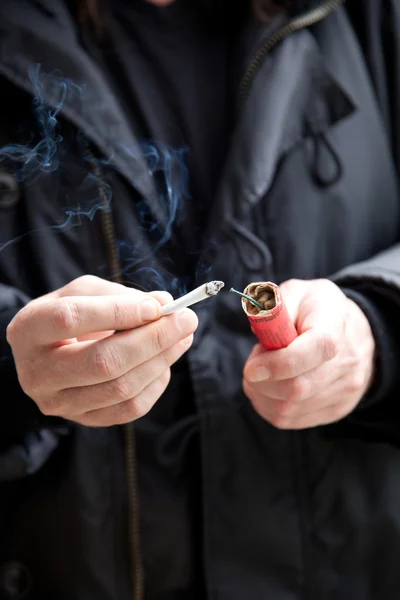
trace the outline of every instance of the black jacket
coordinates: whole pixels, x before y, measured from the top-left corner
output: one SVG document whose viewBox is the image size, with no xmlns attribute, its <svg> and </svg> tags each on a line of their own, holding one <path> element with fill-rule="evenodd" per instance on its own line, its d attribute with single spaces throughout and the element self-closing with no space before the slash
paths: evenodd
<svg viewBox="0 0 400 600">
<path fill-rule="evenodd" d="M 400 163 L 400 11 L 396 0 L 354 0 L 346 10 L 333 0 L 277 29 L 249 24 L 237 57 L 237 122 L 228 158 L 211 215 L 208 236 L 212 241 L 201 260 L 212 267 L 212 275 L 240 289 L 253 280 L 330 277 L 349 292 L 381 299 L 386 321 L 394 314 L 391 336 L 400 346 L 400 206 L 397 174 Z M 340 423 L 301 432 L 280 431 L 259 418 L 241 391 L 241 370 L 255 341 L 237 301 L 227 293 L 197 307 L 200 324 L 189 358 L 199 416 L 203 473 L 204 559 L 209 598 L 221 600 L 358 599 L 394 600 L 399 597 L 400 522 L 398 380 L 384 390 L 378 383 L 373 397 Z M 110 279 L 121 276 L 114 229 L 128 231 L 131 242 L 141 247 L 141 269 L 154 268 L 154 242 L 140 224 L 137 211 L 145 209 L 163 228 L 169 223 L 166 208 L 158 199 L 138 141 L 131 137 L 126 119 L 92 60 L 80 49 L 74 24 L 62 1 L 3 0 L 0 5 L 0 144 L 3 148 L 0 160 L 0 319 L 3 333 L 10 319 L 29 299 L 48 292 L 87 272 Z M 129 599 L 135 582 L 135 558 L 129 533 L 135 513 L 132 472 L 132 426 L 93 430 L 43 416 L 20 390 L 4 334 L 1 339 L 0 485 L 0 598 L 46 600 Z M 386 333 L 379 320 L 374 327 L 378 345 Z"/>
</svg>

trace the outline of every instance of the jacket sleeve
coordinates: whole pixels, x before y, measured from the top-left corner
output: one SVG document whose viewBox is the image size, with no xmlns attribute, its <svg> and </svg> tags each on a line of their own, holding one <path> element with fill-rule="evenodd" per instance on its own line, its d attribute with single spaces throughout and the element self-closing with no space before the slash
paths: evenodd
<svg viewBox="0 0 400 600">
<path fill-rule="evenodd" d="M 19 384 L 11 349 L 6 340 L 6 330 L 9 323 L 16 314 L 30 299 L 20 291 L 0 283 L 0 379 L 1 383 L 0 440 L 0 482 L 14 480 L 32 474 L 41 467 L 56 447 L 61 436 L 67 434 L 67 429 L 62 420 L 44 416 L 40 411 L 34 401 L 25 394 Z"/>
<path fill-rule="evenodd" d="M 385 441 L 393 435 L 396 443 L 400 443 L 400 431 L 397 404 L 400 387 L 400 245 L 400 243 L 359 264 L 352 265 L 335 274 L 332 279 L 341 287 L 344 292 L 356 302 L 368 317 L 376 342 L 376 373 L 371 389 L 349 420 L 361 422 L 372 431 L 386 432 Z M 362 47 L 391 144 L 394 160 L 400 174 L 400 5 L 398 0 L 379 0 L 366 4 L 364 0 L 354 0 L 347 3 L 346 7 Z"/>
<path fill-rule="evenodd" d="M 351 298 L 358 303 L 369 319 L 376 343 L 376 375 L 370 391 L 344 425 L 344 428 L 351 426 L 359 427 L 363 435 L 374 436 L 378 439 L 400 444 L 400 414 L 398 408 L 398 396 L 400 389 L 400 371 L 399 367 L 400 355 L 400 243 L 366 261 L 346 267 L 331 278 Z"/>
<path fill-rule="evenodd" d="M 392 143 L 393 153 L 400 172 L 400 46 L 400 3 L 396 0 L 375 0 L 367 3 L 363 0 L 353 0 L 346 3 L 346 8 L 363 49 L 365 58 L 371 77 L 386 128 Z"/>
<path fill-rule="evenodd" d="M 400 307 L 400 243 L 392 247 L 367 260 L 357 264 L 346 267 L 334 276 L 335 282 L 339 285 L 346 285 L 347 282 L 358 285 L 366 280 L 378 290 L 381 291 L 385 290 L 390 299 Z"/>
<path fill-rule="evenodd" d="M 375 341 L 374 373 L 370 388 L 357 408 L 357 410 L 372 406 L 385 399 L 393 390 L 400 389 L 400 371 L 398 367 L 400 363 L 400 346 L 399 342 L 400 328 L 396 326 L 396 316 L 398 309 L 385 295 L 373 292 L 367 282 L 356 286 L 352 289 L 342 287 L 342 291 L 358 305 L 368 318 Z"/>
</svg>

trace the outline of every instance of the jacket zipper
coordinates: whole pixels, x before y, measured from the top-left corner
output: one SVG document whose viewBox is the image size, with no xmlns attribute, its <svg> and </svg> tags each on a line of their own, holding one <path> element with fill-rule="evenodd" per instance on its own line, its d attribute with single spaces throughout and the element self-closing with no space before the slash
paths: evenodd
<svg viewBox="0 0 400 600">
<path fill-rule="evenodd" d="M 295 18 L 272 34 L 260 47 L 256 52 L 248 66 L 239 86 L 239 111 L 243 108 L 249 91 L 254 78 L 266 55 L 280 42 L 290 35 L 300 30 L 311 26 L 324 19 L 347 0 L 327 0 L 319 6 L 315 8 L 303 15 Z"/>
<path fill-rule="evenodd" d="M 137 463 L 134 426 L 129 423 L 123 426 L 125 459 L 129 507 L 129 527 L 132 567 L 132 600 L 144 600 L 144 578 L 141 552 L 139 498 L 137 478 Z M 118 283 L 122 283 L 122 273 L 118 253 L 114 223 L 107 199 L 107 195 L 102 184 L 102 174 L 97 161 L 90 147 L 86 143 L 86 156 L 91 165 L 93 173 L 97 179 L 102 207 L 101 215 L 103 235 L 107 246 L 111 279 Z"/>
<path fill-rule="evenodd" d="M 238 105 L 239 112 L 243 109 L 254 78 L 266 55 L 279 43 L 292 34 L 302 29 L 312 26 L 325 18 L 340 6 L 347 0 L 327 0 L 322 4 L 309 12 L 292 20 L 272 34 L 259 48 L 254 55 L 248 66 L 239 86 Z M 302 438 L 298 432 L 290 432 L 289 442 L 293 453 L 293 458 L 292 463 L 293 467 L 295 491 L 300 498 L 304 514 L 308 515 L 307 504 L 307 494 L 304 488 L 304 483 L 301 473 L 301 467 L 304 454 L 304 443 Z M 308 568 L 307 540 L 309 537 L 309 524 L 306 515 L 299 523 L 301 533 L 303 561 L 302 570 L 303 576 L 301 584 L 302 592 L 302 597 L 307 594 L 306 579 Z"/>
<path fill-rule="evenodd" d="M 137 462 L 134 429 L 131 423 L 124 426 L 124 438 L 126 469 L 130 510 L 130 536 L 132 555 L 132 600 L 144 600 L 144 582 L 140 534 L 139 497 L 137 479 Z M 277 44 L 292 33 L 315 24 L 326 17 L 346 0 L 329 0 L 320 6 L 306 14 L 291 21 L 269 37 L 267 41 L 259 48 L 249 65 L 239 87 L 239 109 L 243 108 L 249 90 L 255 75 L 262 63 L 267 53 L 271 51 Z M 122 281 L 121 269 L 119 261 L 114 224 L 107 202 L 107 196 L 100 184 L 100 192 L 103 209 L 101 214 L 103 234 L 107 245 L 111 275 L 112 280 L 118 282 Z M 95 175 L 101 183 L 101 173 L 97 162 L 91 150 L 87 146 L 87 155 Z"/>
</svg>

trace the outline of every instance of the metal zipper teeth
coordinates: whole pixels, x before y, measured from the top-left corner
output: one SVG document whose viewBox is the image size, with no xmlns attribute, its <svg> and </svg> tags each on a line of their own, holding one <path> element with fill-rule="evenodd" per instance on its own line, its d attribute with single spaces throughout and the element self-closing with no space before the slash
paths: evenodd
<svg viewBox="0 0 400 600">
<path fill-rule="evenodd" d="M 131 519 L 130 524 L 131 542 L 133 553 L 133 563 L 132 584 L 133 600 L 144 600 L 144 583 L 143 568 L 141 554 L 138 487 L 137 482 L 137 465 L 135 449 L 135 439 L 133 427 L 129 424 L 124 427 L 126 466 Z M 251 62 L 241 83 L 239 91 L 239 108 L 243 106 L 253 79 L 266 54 L 277 44 L 289 35 L 303 28 L 308 27 L 323 19 L 346 0 L 331 0 L 304 16 L 296 19 L 282 28 L 270 37 L 267 41 L 258 51 Z M 105 191 L 100 187 L 103 210 L 101 214 L 103 232 L 108 247 L 111 275 L 112 279 L 118 282 L 122 280 L 117 248 L 114 224 L 107 202 Z M 101 182 L 101 173 L 97 162 L 91 150 L 87 147 L 87 154 L 92 166 L 95 175 Z"/>
<path fill-rule="evenodd" d="M 123 427 L 124 432 L 126 467 L 129 494 L 130 508 L 130 530 L 131 544 L 133 552 L 132 592 L 133 600 L 143 600 L 144 596 L 144 577 L 141 553 L 139 502 L 137 475 L 137 462 L 135 442 L 135 433 L 133 424 L 128 424 Z"/>
<path fill-rule="evenodd" d="M 304 15 L 296 18 L 271 35 L 266 41 L 258 50 L 251 61 L 241 82 L 239 88 L 239 109 L 243 108 L 246 98 L 254 77 L 267 53 L 271 51 L 277 44 L 290 35 L 300 30 L 313 25 L 325 18 L 347 0 L 328 0 L 328 1 Z"/>
<path fill-rule="evenodd" d="M 306 14 L 295 19 L 270 36 L 266 42 L 259 48 L 249 65 L 239 87 L 239 111 L 243 108 L 245 102 L 254 77 L 266 55 L 269 52 L 281 41 L 293 33 L 300 30 L 313 25 L 327 17 L 331 13 L 347 0 L 330 0 Z M 296 432 L 292 437 L 294 444 L 302 443 Z M 302 535 L 302 540 L 306 539 L 306 533 L 303 528 Z M 298 458 L 301 447 L 296 447 L 297 451 L 295 454 Z M 298 469 L 294 471 L 298 474 Z"/>
<path fill-rule="evenodd" d="M 130 516 L 130 537 L 132 556 L 132 600 L 144 600 L 144 577 L 141 553 L 139 499 L 137 477 L 137 463 L 135 447 L 135 432 L 132 424 L 123 425 L 126 471 Z M 106 192 L 101 183 L 101 171 L 97 161 L 91 149 L 87 146 L 86 153 L 94 174 L 99 182 L 100 199 L 103 207 L 101 214 L 103 235 L 107 245 L 111 275 L 112 281 L 122 282 L 122 276 L 117 247 L 115 229 L 112 214 L 109 209 Z"/>
</svg>

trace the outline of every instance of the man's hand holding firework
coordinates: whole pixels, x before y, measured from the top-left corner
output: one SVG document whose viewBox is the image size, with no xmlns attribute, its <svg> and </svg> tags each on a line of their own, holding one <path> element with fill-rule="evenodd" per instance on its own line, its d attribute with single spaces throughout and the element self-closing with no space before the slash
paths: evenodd
<svg viewBox="0 0 400 600">
<path fill-rule="evenodd" d="M 194 312 L 186 308 L 161 319 L 162 306 L 172 300 L 169 294 L 155 292 L 148 294 L 91 276 L 83 276 L 63 288 L 31 302 L 16 315 L 8 327 L 7 338 L 12 349 L 20 383 L 25 393 L 33 399 L 44 414 L 61 417 L 90 426 L 106 426 L 130 422 L 146 414 L 166 389 L 170 378 L 170 367 L 191 347 L 193 334 L 197 326 L 197 318 Z"/>
<path fill-rule="evenodd" d="M 275 426 L 282 429 L 305 429 L 338 421 L 348 415 L 359 403 L 371 384 L 374 366 L 375 343 L 369 323 L 361 309 L 332 282 L 323 279 L 311 281 L 290 280 L 280 286 L 284 301 L 300 335 L 286 348 L 266 352 L 259 344 L 255 347 L 248 360 L 244 370 L 244 390 L 258 414 Z"/>
</svg>

